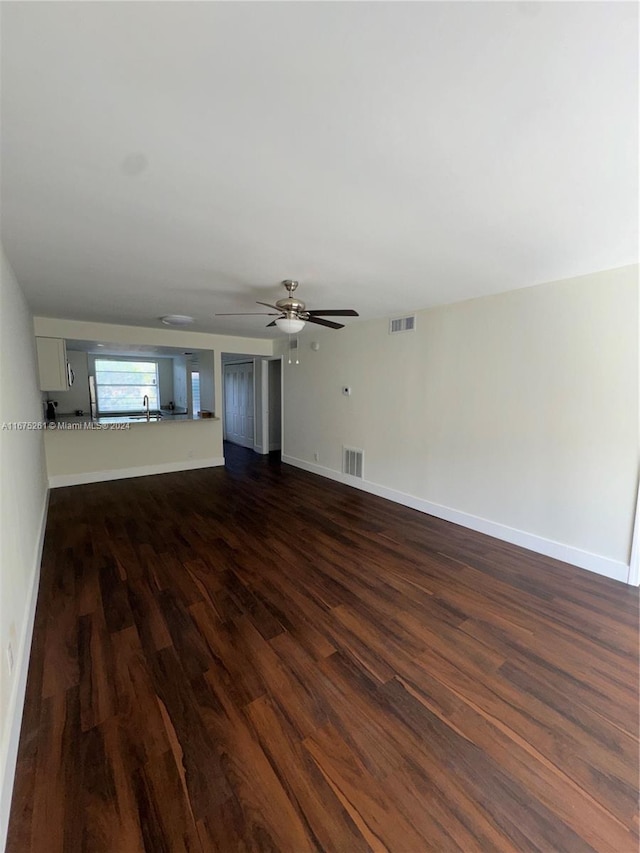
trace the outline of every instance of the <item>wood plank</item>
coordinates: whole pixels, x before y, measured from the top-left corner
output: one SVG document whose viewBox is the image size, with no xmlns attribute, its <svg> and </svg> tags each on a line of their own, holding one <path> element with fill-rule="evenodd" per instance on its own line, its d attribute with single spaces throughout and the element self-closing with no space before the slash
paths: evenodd
<svg viewBox="0 0 640 853">
<path fill-rule="evenodd" d="M 7 853 L 230 851 L 336 851 L 550 853 L 635 853 L 638 845 L 638 591 L 242 450 L 228 448 L 229 466 L 54 490 L 51 497 L 7 849 Z"/>
</svg>

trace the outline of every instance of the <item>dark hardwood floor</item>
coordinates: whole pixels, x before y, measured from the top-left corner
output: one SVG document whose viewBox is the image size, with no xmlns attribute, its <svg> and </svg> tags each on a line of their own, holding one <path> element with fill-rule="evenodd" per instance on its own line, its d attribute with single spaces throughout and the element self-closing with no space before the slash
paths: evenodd
<svg viewBox="0 0 640 853">
<path fill-rule="evenodd" d="M 544 851 L 637 853 L 638 841 L 638 591 L 230 446 L 227 467 L 58 489 L 51 500 L 8 846 L 9 853 L 112 853 L 200 851 L 386 851 Z"/>
</svg>

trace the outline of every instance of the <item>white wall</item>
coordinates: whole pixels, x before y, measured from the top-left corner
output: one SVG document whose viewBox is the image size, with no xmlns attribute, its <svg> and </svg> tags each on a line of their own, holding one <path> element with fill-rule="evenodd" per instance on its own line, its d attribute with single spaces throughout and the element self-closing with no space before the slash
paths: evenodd
<svg viewBox="0 0 640 853">
<path fill-rule="evenodd" d="M 158 377 L 159 403 L 161 407 L 167 407 L 170 402 L 174 401 L 173 361 L 173 359 L 166 357 L 157 358 Z"/>
<path fill-rule="evenodd" d="M 187 367 L 187 361 L 185 356 L 178 356 L 172 359 L 173 365 L 173 398 L 175 405 L 178 409 L 183 409 L 188 410 Z"/>
<path fill-rule="evenodd" d="M 200 403 L 201 409 L 211 411 L 220 414 L 220 407 L 216 411 L 215 404 L 214 367 L 214 352 L 199 352 L 198 363 L 198 367 L 200 378 Z"/>
<path fill-rule="evenodd" d="M 41 422 L 43 414 L 37 374 L 32 318 L 24 297 L 0 248 L 0 430 L 0 468 L 2 472 L 0 491 L 0 850 L 4 849 L 25 689 L 45 520 L 47 491 L 42 432 L 5 430 L 1 425 L 13 422 Z M 13 648 L 14 662 L 13 673 L 8 672 L 7 647 L 10 642 Z"/>
<path fill-rule="evenodd" d="M 341 470 L 342 444 L 365 449 L 365 487 L 425 510 L 626 581 L 627 577 L 638 475 L 638 266 L 633 266 L 418 312 L 416 332 L 390 336 L 387 321 L 355 322 L 339 332 L 306 328 L 300 337 L 300 366 L 285 364 L 285 459 L 332 477 Z M 352 386 L 352 397 L 341 395 L 342 385 Z M 321 343 L 318 353 L 309 349 L 312 339 Z"/>
<path fill-rule="evenodd" d="M 254 403 L 254 435 L 255 437 L 253 449 L 258 453 L 263 454 L 268 452 L 268 429 L 263 422 L 263 415 L 265 407 L 264 392 L 267 381 L 268 362 L 266 359 L 256 358 L 253 361 Z"/>
<path fill-rule="evenodd" d="M 248 338 L 188 331 L 182 329 L 152 328 L 80 321 L 56 318 L 34 317 L 35 335 L 58 337 L 71 340 L 94 340 L 122 344 L 155 345 L 177 347 L 187 350 L 214 350 L 214 382 L 217 398 L 221 395 L 221 353 L 244 353 L 248 351 L 257 355 L 273 355 L 273 340 Z M 215 403 L 219 411 L 219 398 Z"/>
</svg>

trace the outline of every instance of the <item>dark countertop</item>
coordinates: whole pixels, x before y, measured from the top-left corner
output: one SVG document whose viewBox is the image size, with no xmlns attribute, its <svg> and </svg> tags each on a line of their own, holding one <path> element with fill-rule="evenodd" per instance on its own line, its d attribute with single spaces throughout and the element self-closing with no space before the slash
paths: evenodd
<svg viewBox="0 0 640 853">
<path fill-rule="evenodd" d="M 72 414 L 58 414 L 54 423 L 64 426 L 70 426 L 78 429 L 94 424 L 98 426 L 113 424 L 143 425 L 185 422 L 197 422 L 205 420 L 218 421 L 218 417 L 206 418 L 190 415 L 185 412 L 168 415 L 163 410 L 162 417 L 152 416 L 148 422 L 145 415 L 117 415 L 100 417 L 94 420 L 88 415 L 79 416 Z M 52 425 L 51 429 L 56 429 Z"/>
</svg>

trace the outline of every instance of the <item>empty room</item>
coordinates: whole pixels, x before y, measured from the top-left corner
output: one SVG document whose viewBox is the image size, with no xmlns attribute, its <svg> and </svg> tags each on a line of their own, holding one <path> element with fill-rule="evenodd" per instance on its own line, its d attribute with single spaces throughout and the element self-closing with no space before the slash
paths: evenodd
<svg viewBox="0 0 640 853">
<path fill-rule="evenodd" d="M 0 18 L 0 851 L 7 853 L 360 853 L 635 853 L 638 849 L 640 516 L 639 79 L 639 5 L 627 2 L 2 2 Z"/>
</svg>

